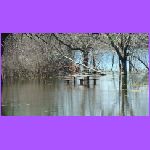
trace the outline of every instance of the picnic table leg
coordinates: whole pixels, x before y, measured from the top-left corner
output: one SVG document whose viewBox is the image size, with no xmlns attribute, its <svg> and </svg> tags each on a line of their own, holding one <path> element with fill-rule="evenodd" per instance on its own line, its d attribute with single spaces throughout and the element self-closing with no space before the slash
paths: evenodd
<svg viewBox="0 0 150 150">
<path fill-rule="evenodd" d="M 87 76 L 87 85 L 89 85 L 89 76 Z"/>
<path fill-rule="evenodd" d="M 96 84 L 96 79 L 93 79 L 94 83 L 95 86 Z"/>
<path fill-rule="evenodd" d="M 80 79 L 80 85 L 83 85 L 83 79 Z"/>
<path fill-rule="evenodd" d="M 67 84 L 69 84 L 69 80 L 67 80 Z"/>
<path fill-rule="evenodd" d="M 75 76 L 74 78 L 74 86 L 75 84 Z"/>
</svg>

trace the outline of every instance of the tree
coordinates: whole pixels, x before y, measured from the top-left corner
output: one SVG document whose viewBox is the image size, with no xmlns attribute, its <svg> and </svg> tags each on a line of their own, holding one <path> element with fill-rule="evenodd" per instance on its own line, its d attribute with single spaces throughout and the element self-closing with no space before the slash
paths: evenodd
<svg viewBox="0 0 150 150">
<path fill-rule="evenodd" d="M 94 48 L 100 44 L 96 39 L 94 39 L 92 34 L 86 34 L 88 33 L 82 34 L 84 33 L 80 34 L 82 33 L 78 34 L 80 33 L 74 34 L 54 34 L 54 33 L 51 35 L 55 37 L 58 42 L 59 40 L 59 44 L 64 45 L 71 51 L 78 50 L 80 50 L 83 54 L 83 63 L 85 67 L 84 68 L 86 69 L 88 65 L 89 59 L 88 54 L 89 56 L 89 54 Z"/>
<path fill-rule="evenodd" d="M 148 48 L 148 35 L 146 34 L 134 34 L 130 33 L 126 34 L 121 33 L 115 34 L 109 34 L 109 33 L 105 35 L 108 37 L 108 38 L 112 47 L 114 48 L 119 58 L 119 64 L 120 72 L 124 73 L 122 74 L 127 74 L 127 63 L 128 59 L 127 58 L 133 54 L 133 50 L 139 48 L 146 48 L 144 47 Z M 147 70 L 148 69 L 148 65 L 147 67 L 144 62 L 138 57 L 137 59 L 146 66 Z M 131 61 L 130 63 L 132 63 Z"/>
<path fill-rule="evenodd" d="M 148 63 L 144 60 L 148 60 L 144 58 L 137 54 L 137 48 L 144 48 L 148 49 L 148 34 L 135 34 L 127 33 L 129 34 L 119 33 L 49 33 L 45 34 L 39 33 L 40 34 L 24 33 L 17 34 L 7 33 L 3 33 L 2 36 L 2 45 L 3 69 L 10 70 L 20 75 L 23 71 L 25 75 L 28 72 L 33 72 L 30 74 L 44 74 L 45 71 L 47 74 L 54 73 L 58 73 L 64 69 L 65 71 L 65 64 L 75 64 L 75 62 L 72 55 L 75 50 L 80 50 L 83 55 L 83 62 L 82 66 L 86 69 L 91 69 L 88 67 L 89 61 L 89 53 L 92 53 L 91 58 L 92 56 L 93 62 L 94 71 L 99 71 L 95 69 L 100 61 L 101 60 L 97 60 L 97 57 L 102 51 L 104 55 L 107 52 L 104 50 L 114 51 L 117 53 L 119 60 L 120 71 L 127 75 L 127 61 L 129 61 L 132 67 L 135 67 L 131 58 L 135 59 L 141 63 L 148 69 Z M 112 65 L 114 62 L 112 59 Z"/>
<path fill-rule="evenodd" d="M 13 35 L 10 33 L 2 33 L 1 36 L 1 57 L 3 54 L 5 42 L 8 36 Z"/>
</svg>

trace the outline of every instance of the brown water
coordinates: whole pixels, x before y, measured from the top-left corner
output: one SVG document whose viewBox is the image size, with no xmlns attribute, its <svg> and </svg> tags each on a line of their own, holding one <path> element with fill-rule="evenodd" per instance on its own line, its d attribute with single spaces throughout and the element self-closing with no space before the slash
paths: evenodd
<svg viewBox="0 0 150 150">
<path fill-rule="evenodd" d="M 148 85 L 148 75 L 142 74 L 133 74 L 128 76 L 128 80 L 125 76 L 120 76 L 117 74 L 110 74 L 105 76 L 97 77 L 96 85 L 93 85 L 93 80 L 90 80 L 89 86 L 86 81 L 84 86 L 79 84 L 79 78 L 76 79 L 76 83 L 70 83 L 69 85 L 65 83 L 63 79 L 57 79 L 39 80 L 25 81 L 20 80 L 14 81 L 4 81 L 2 89 L 2 115 L 7 116 L 145 116 L 149 115 Z"/>
</svg>

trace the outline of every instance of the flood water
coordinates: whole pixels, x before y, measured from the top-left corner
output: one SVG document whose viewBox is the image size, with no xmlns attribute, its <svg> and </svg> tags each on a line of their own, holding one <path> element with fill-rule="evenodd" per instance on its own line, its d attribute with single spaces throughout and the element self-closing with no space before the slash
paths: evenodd
<svg viewBox="0 0 150 150">
<path fill-rule="evenodd" d="M 80 77 L 77 78 L 75 84 L 73 82 L 68 84 L 62 79 L 57 79 L 37 80 L 39 79 L 28 81 L 29 80 L 5 81 L 3 82 L 2 93 L 2 115 L 7 116 L 145 116 L 149 115 L 149 110 L 148 87 L 148 74 L 130 74 L 126 79 L 126 76 L 120 76 L 116 73 L 117 74 L 109 74 L 105 76 L 97 77 L 96 85 L 93 84 L 93 80 L 89 80 L 89 85 L 85 80 L 84 85 L 80 85 L 79 79 Z"/>
</svg>

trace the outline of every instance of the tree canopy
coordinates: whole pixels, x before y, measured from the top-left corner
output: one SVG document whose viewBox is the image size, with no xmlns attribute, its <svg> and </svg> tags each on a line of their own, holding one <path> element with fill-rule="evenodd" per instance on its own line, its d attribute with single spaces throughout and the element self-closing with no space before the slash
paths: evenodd
<svg viewBox="0 0 150 150">
<path fill-rule="evenodd" d="M 148 52 L 148 33 L 13 33 L 4 33 L 1 40 L 3 63 L 2 62 L 3 70 L 3 74 L 7 76 L 16 74 L 18 76 L 26 75 L 33 76 L 45 73 L 46 74 L 53 74 L 51 73 L 57 74 L 63 70 L 66 63 L 73 63 L 73 52 L 77 50 L 81 51 L 83 54 L 83 64 L 86 68 L 88 65 L 88 55 L 90 52 L 93 53 L 93 62 L 97 61 L 94 56 L 102 52 L 112 51 L 118 55 L 120 71 L 127 73 L 127 61 L 129 61 L 133 68 L 134 66 L 132 59 L 135 59 L 144 65 L 149 70 L 147 61 L 136 54 L 140 48 L 140 52 L 145 50 Z"/>
</svg>

